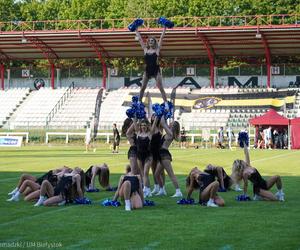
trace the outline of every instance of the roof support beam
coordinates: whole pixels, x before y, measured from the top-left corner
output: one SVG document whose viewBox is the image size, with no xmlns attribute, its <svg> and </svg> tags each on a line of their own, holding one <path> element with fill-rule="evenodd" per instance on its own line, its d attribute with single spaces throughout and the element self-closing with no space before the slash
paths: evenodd
<svg viewBox="0 0 300 250">
<path fill-rule="evenodd" d="M 1 63 L 0 66 L 0 78 L 1 86 L 1 90 L 4 90 L 4 77 L 5 67 L 3 63 Z"/>
<path fill-rule="evenodd" d="M 105 90 L 106 88 L 107 68 L 103 55 L 105 54 L 106 57 L 109 58 L 109 55 L 102 45 L 95 39 L 91 36 L 83 35 L 79 34 L 80 39 L 84 40 L 86 42 L 94 49 L 96 53 L 98 58 L 102 65 L 102 71 L 103 75 L 102 82 L 102 86 Z"/>
<path fill-rule="evenodd" d="M 196 31 L 196 33 L 198 37 L 203 43 L 207 53 L 209 61 L 210 61 L 210 87 L 213 88 L 215 87 L 215 52 L 212 46 L 209 41 L 205 35 Z"/>
<path fill-rule="evenodd" d="M 266 61 L 267 71 L 267 88 L 270 88 L 271 84 L 271 57 L 270 48 L 268 42 L 266 38 L 262 33 L 261 35 L 262 41 L 264 48 Z"/>
<path fill-rule="evenodd" d="M 50 82 L 51 84 L 51 88 L 54 89 L 55 87 L 55 61 L 59 59 L 59 58 L 55 52 L 54 50 L 41 40 L 40 40 L 36 37 L 26 37 L 24 36 L 25 39 L 30 42 L 37 48 L 41 51 L 45 58 L 46 59 L 47 59 L 50 65 L 51 78 Z"/>
</svg>

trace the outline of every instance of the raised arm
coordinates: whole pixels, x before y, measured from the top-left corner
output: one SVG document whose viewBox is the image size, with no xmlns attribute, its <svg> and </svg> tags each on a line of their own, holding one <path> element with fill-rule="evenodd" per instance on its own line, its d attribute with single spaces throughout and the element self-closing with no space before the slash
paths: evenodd
<svg viewBox="0 0 300 250">
<path fill-rule="evenodd" d="M 126 136 L 128 140 L 131 139 L 134 134 L 135 128 L 134 123 L 132 123 L 128 129 L 126 133 Z"/>
<path fill-rule="evenodd" d="M 158 52 L 159 52 L 162 46 L 163 39 L 165 35 L 166 27 L 164 26 L 163 30 L 160 37 L 158 44 Z"/>
<path fill-rule="evenodd" d="M 246 144 L 244 143 L 243 142 L 244 149 L 245 159 L 246 163 L 250 166 L 250 157 L 248 148 Z"/>
<path fill-rule="evenodd" d="M 135 32 L 136 33 L 136 37 L 138 37 L 138 40 L 141 46 L 145 53 L 146 50 L 146 46 L 145 43 L 144 43 L 140 33 L 137 28 Z"/>
<path fill-rule="evenodd" d="M 137 122 L 137 118 L 135 117 L 134 116 L 133 121 L 134 129 L 136 133 L 139 131 Z"/>
<path fill-rule="evenodd" d="M 153 135 L 155 131 L 155 127 L 157 126 L 158 117 L 156 115 L 155 118 L 151 126 L 150 132 L 152 136 Z"/>
<path fill-rule="evenodd" d="M 160 123 L 164 129 L 168 136 L 169 135 L 171 137 L 173 137 L 173 133 L 169 127 L 168 126 L 165 119 L 163 118 L 165 117 L 162 117 Z"/>
</svg>

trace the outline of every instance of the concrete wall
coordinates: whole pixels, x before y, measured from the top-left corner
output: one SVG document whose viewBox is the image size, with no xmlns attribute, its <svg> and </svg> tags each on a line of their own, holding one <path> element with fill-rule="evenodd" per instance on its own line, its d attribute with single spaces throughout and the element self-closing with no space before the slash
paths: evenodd
<svg viewBox="0 0 300 250">
<path fill-rule="evenodd" d="M 102 78 L 63 78 L 59 81 L 55 79 L 55 87 L 65 87 L 69 86 L 73 81 L 76 86 L 89 87 L 98 87 L 102 86 Z M 24 87 L 34 88 L 33 83 L 36 78 L 13 78 L 8 81 L 8 79 L 5 79 L 5 88 L 9 88 Z M 295 82 L 296 80 L 296 75 L 292 76 L 272 76 L 271 81 L 271 86 L 276 86 L 277 88 L 281 88 L 288 87 L 290 81 Z M 112 89 L 116 89 L 125 86 L 125 77 L 108 77 L 107 82 L 107 88 Z M 175 86 L 185 79 L 185 76 L 181 77 L 167 77 L 163 78 L 163 85 L 166 87 L 173 87 Z M 195 82 L 202 87 L 205 86 L 209 86 L 210 82 L 209 77 L 192 77 Z M 217 78 L 215 82 L 223 85 L 224 86 L 228 86 L 228 80 L 229 76 L 222 76 Z M 267 77 L 265 76 L 253 76 L 258 78 L 258 85 L 261 87 L 266 87 Z M 252 76 L 230 76 L 235 77 L 243 86 Z M 46 87 L 50 87 L 50 78 L 43 78 L 46 84 Z M 155 86 L 155 82 L 152 78 L 149 83 L 149 86 Z M 126 81 L 132 81 L 140 78 L 131 78 Z"/>
</svg>

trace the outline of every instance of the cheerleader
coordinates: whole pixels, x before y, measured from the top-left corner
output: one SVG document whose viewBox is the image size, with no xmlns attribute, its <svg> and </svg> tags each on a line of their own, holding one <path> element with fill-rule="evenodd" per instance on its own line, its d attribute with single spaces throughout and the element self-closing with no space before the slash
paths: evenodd
<svg viewBox="0 0 300 250">
<path fill-rule="evenodd" d="M 267 181 L 263 179 L 258 170 L 250 165 L 250 159 L 249 152 L 247 146 L 243 143 L 244 152 L 245 156 L 245 161 L 241 160 L 235 160 L 233 163 L 232 172 L 232 176 L 235 182 L 243 180 L 244 184 L 243 190 L 245 195 L 247 194 L 248 180 L 253 183 L 253 191 L 254 195 L 253 199 L 256 200 L 262 200 L 260 199 L 271 201 L 284 201 L 284 193 L 283 193 L 281 177 L 277 175 L 270 178 Z M 274 195 L 270 190 L 275 184 L 278 190 L 278 192 Z"/>
<path fill-rule="evenodd" d="M 139 174 L 139 171 L 137 161 L 137 155 L 136 136 L 132 119 L 128 118 L 124 121 L 122 128 L 122 136 L 126 135 L 126 137 L 130 145 L 130 147 L 127 154 L 129 162 L 130 162 L 131 170 L 133 174 Z"/>
<path fill-rule="evenodd" d="M 133 121 L 135 127 L 136 135 L 137 157 L 137 163 L 144 182 L 144 193 L 145 197 L 150 196 L 151 196 L 151 193 L 149 177 L 149 172 L 152 160 L 152 158 L 150 150 L 150 143 L 152 136 L 150 125 L 149 121 L 145 119 L 141 120 L 138 125 L 135 117 Z"/>
<path fill-rule="evenodd" d="M 162 141 L 161 146 L 159 151 L 160 163 L 157 168 L 155 174 L 155 176 L 158 182 L 160 187 L 159 191 L 156 195 L 165 195 L 165 192 L 163 188 L 163 181 L 161 177 L 161 175 L 162 171 L 166 170 L 168 174 L 171 179 L 174 186 L 176 190 L 175 194 L 171 197 L 182 197 L 182 195 L 177 179 L 175 175 L 171 164 L 172 158 L 172 157 L 168 149 L 170 145 L 174 139 L 177 140 L 179 135 L 180 130 L 180 126 L 178 122 L 176 121 L 172 122 L 169 128 L 167 124 L 166 125 L 166 121 L 163 117 L 160 122 L 166 133 L 162 138 Z"/>
<path fill-rule="evenodd" d="M 120 197 L 125 200 L 125 210 L 127 211 L 131 211 L 131 209 L 138 209 L 143 207 L 144 199 L 142 188 L 142 180 L 140 176 L 141 175 L 134 175 L 131 171 L 131 167 L 128 165 L 126 168 L 126 174 L 121 176 L 119 182 L 117 190 L 114 196 L 113 201 L 118 201 L 116 200 Z"/>
<path fill-rule="evenodd" d="M 154 187 L 151 193 L 152 194 L 157 194 L 159 191 L 159 185 L 157 180 L 155 177 L 155 172 L 157 168 L 158 164 L 160 164 L 160 157 L 159 152 L 161 145 L 163 129 L 160 123 L 160 119 L 159 119 L 153 114 L 151 117 L 151 122 L 153 130 L 152 133 L 152 137 L 150 143 L 150 149 L 152 156 L 151 168 L 153 175 L 154 183 Z M 161 173 L 161 178 L 163 182 L 164 185 L 165 182 L 165 174 L 163 170 Z M 166 195 L 165 187 L 163 185 L 163 190 L 165 195 Z"/>
<path fill-rule="evenodd" d="M 210 164 L 205 168 L 204 172 L 214 175 L 217 178 L 220 185 L 220 187 L 223 191 L 227 191 L 233 183 L 233 182 L 230 176 L 229 177 L 223 168 L 218 166 L 214 166 Z"/>
<path fill-rule="evenodd" d="M 215 180 L 215 176 L 216 175 L 201 171 L 196 167 L 191 170 L 186 180 L 187 194 L 187 198 L 190 199 L 192 194 L 195 189 L 199 189 L 199 203 L 205 204 L 209 207 L 213 207 L 224 206 L 225 204 L 224 200 L 216 194 L 219 188 L 219 182 Z"/>
<path fill-rule="evenodd" d="M 63 205 L 67 203 L 71 203 L 76 198 L 83 198 L 84 190 L 84 180 L 85 182 L 84 172 L 81 168 L 77 167 L 70 173 L 63 175 L 55 187 L 47 180 L 43 181 L 40 192 L 40 198 L 34 206 L 38 206 L 45 205 L 43 206 L 59 205 Z"/>
<path fill-rule="evenodd" d="M 95 179 L 98 174 L 99 182 L 100 186 L 101 186 L 104 188 L 108 187 L 109 188 L 110 188 L 109 181 L 109 176 L 110 174 L 108 166 L 106 163 L 104 163 L 100 165 L 92 165 L 85 173 L 85 180 L 86 190 L 91 190 L 95 189 Z"/>
<path fill-rule="evenodd" d="M 142 48 L 144 52 L 144 57 L 146 66 L 142 81 L 142 86 L 140 92 L 139 99 L 141 102 L 146 88 L 149 81 L 152 77 L 156 80 L 156 85 L 159 89 L 161 93 L 163 101 L 167 104 L 167 99 L 165 91 L 162 84 L 162 78 L 159 65 L 158 62 L 158 57 L 159 57 L 163 39 L 165 34 L 166 28 L 167 27 L 164 27 L 160 37 L 159 42 L 158 43 L 155 37 L 149 37 L 147 40 L 146 45 L 144 42 L 137 28 L 136 31 L 136 35 Z M 168 105 L 166 105 L 167 109 Z"/>
<path fill-rule="evenodd" d="M 39 177 L 38 178 L 34 176 L 26 174 L 22 174 L 19 180 L 16 188 L 7 195 L 11 195 L 11 198 L 6 201 L 19 201 L 20 196 L 22 193 L 25 197 L 26 196 L 35 191 L 39 190 L 43 180 L 48 180 L 52 179 L 54 175 L 57 175 L 67 173 L 73 170 L 67 166 L 63 166 L 63 167 L 53 170 L 51 170 Z M 31 196 L 25 200 L 32 199 Z"/>
</svg>

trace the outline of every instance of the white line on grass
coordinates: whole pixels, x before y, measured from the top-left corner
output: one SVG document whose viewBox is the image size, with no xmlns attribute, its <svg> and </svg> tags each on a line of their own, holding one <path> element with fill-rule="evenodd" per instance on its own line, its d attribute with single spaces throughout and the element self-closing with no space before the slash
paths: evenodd
<svg viewBox="0 0 300 250">
<path fill-rule="evenodd" d="M 254 162 L 256 162 L 268 160 L 282 157 L 283 156 L 291 155 L 292 154 L 297 153 L 295 152 L 289 152 L 291 153 L 276 155 L 277 156 L 267 157 L 251 161 L 251 163 Z"/>
<path fill-rule="evenodd" d="M 37 217 L 44 216 L 46 214 L 50 214 L 62 211 L 63 210 L 69 209 L 70 208 L 75 206 L 68 206 L 60 209 L 58 209 L 45 212 L 41 212 L 41 213 L 29 216 L 24 217 L 20 217 L 20 218 L 15 220 L 3 223 L 0 224 L 0 227 L 9 225 L 24 221 L 28 219 L 36 218 Z M 38 209 L 40 208 L 36 208 L 34 209 Z"/>
</svg>

